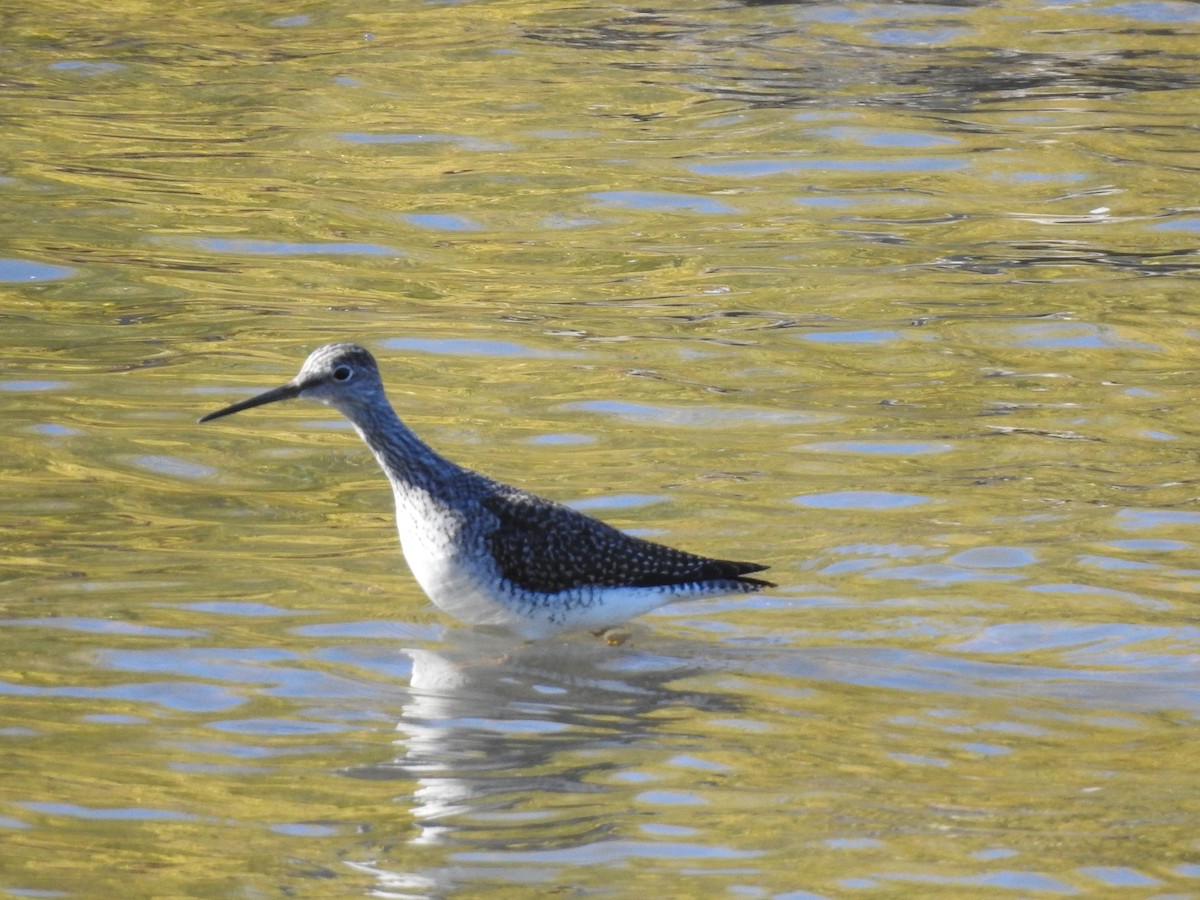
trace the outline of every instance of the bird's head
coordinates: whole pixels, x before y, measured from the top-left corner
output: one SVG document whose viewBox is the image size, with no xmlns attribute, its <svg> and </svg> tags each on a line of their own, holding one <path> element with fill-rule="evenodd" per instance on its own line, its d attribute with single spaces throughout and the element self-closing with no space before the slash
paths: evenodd
<svg viewBox="0 0 1200 900">
<path fill-rule="evenodd" d="M 287 383 L 204 416 L 199 422 L 205 422 L 269 403 L 301 397 L 314 400 L 334 407 L 352 419 L 356 410 L 370 407 L 383 402 L 383 388 L 377 365 L 371 353 L 362 347 L 352 343 L 334 343 L 317 348 L 307 358 L 296 377 Z"/>
</svg>

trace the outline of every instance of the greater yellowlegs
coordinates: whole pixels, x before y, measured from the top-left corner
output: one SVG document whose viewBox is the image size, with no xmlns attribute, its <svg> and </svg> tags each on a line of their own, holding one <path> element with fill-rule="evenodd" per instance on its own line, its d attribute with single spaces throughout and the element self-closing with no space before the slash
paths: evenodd
<svg viewBox="0 0 1200 900">
<path fill-rule="evenodd" d="M 436 607 L 467 623 L 502 627 L 530 639 L 578 629 L 603 630 L 672 601 L 760 590 L 773 584 L 747 575 L 767 568 L 759 564 L 707 558 L 634 537 L 568 507 L 496 481 L 447 460 L 424 443 L 399 418 L 387 400 L 375 359 L 366 349 L 351 343 L 334 343 L 313 351 L 293 381 L 202 417 L 201 423 L 267 403 L 301 397 L 331 405 L 348 418 L 375 456 L 392 486 L 402 549 L 415 578 Z"/>
</svg>

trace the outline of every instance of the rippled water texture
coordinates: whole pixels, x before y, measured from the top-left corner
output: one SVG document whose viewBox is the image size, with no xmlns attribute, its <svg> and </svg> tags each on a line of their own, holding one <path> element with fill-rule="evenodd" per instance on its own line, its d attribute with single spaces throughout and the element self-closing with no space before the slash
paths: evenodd
<svg viewBox="0 0 1200 900">
<path fill-rule="evenodd" d="M 65 4 L 52 0 L 4 8 L 0 146 L 0 398 L 6 491 L 0 523 L 0 892 L 19 897 L 885 897 L 1200 897 L 1197 419 L 1200 59 L 1194 3 L 784 4 L 329 3 Z M 400 561 L 386 485 L 354 434 L 328 409 L 294 402 L 199 426 L 197 416 L 287 379 L 316 344 L 358 339 L 378 354 L 397 409 L 425 438 L 452 458 L 675 546 L 771 564 L 776 591 L 675 606 L 637 621 L 620 648 L 582 636 L 524 645 L 459 628 L 429 606 Z"/>
</svg>

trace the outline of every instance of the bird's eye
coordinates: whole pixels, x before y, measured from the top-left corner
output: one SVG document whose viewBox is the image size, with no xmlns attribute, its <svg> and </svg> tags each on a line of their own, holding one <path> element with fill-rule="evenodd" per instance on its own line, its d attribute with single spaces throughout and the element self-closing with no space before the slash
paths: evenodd
<svg viewBox="0 0 1200 900">
<path fill-rule="evenodd" d="M 341 382 L 345 382 L 350 380 L 353 374 L 353 371 L 349 365 L 340 365 L 332 372 L 334 380 Z"/>
</svg>

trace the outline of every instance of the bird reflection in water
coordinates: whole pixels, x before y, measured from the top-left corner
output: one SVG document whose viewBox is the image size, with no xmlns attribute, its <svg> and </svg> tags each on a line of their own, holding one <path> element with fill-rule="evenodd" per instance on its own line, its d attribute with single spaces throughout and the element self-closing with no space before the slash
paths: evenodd
<svg viewBox="0 0 1200 900">
<path fill-rule="evenodd" d="M 690 659 L 645 651 L 631 643 L 618 648 L 587 640 L 551 640 L 514 646 L 512 637 L 465 629 L 451 631 L 443 645 L 405 651 L 412 659 L 411 682 L 403 716 L 397 726 L 402 754 L 390 761 L 345 772 L 355 778 L 415 781 L 410 810 L 418 832 L 412 842 L 428 844 L 465 843 L 476 850 L 509 846 L 508 828 L 519 828 L 527 845 L 531 834 L 542 834 L 547 849 L 575 845 L 602 825 L 581 811 L 604 805 L 591 798 L 574 803 L 563 798 L 589 796 L 627 787 L 613 779 L 615 748 L 659 740 L 659 730 L 672 719 L 663 712 L 673 706 L 726 712 L 737 708 L 736 696 L 704 693 L 671 686 L 704 669 Z M 554 803 L 538 802 L 548 794 Z"/>
</svg>

